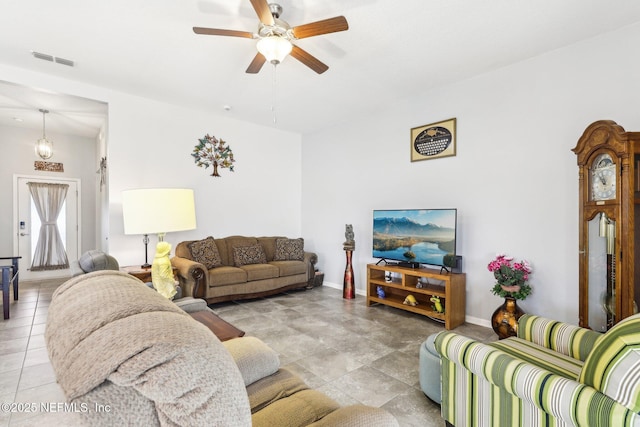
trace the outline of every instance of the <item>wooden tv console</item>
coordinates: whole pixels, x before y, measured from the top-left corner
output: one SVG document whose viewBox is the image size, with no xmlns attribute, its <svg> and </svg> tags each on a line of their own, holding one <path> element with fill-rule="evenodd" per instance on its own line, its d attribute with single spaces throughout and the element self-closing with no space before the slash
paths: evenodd
<svg viewBox="0 0 640 427">
<path fill-rule="evenodd" d="M 443 323 L 447 330 L 453 329 L 465 322 L 466 288 L 466 275 L 462 273 L 455 273 L 441 272 L 437 269 L 400 267 L 395 265 L 385 265 L 367 264 L 367 306 L 378 303 L 424 315 Z M 430 300 L 432 296 L 439 297 L 445 313 L 439 313 L 434 310 L 433 304 Z M 418 303 L 414 306 L 403 304 L 404 300 L 409 294 L 413 295 Z M 377 293 L 377 286 L 381 286 L 385 293 L 385 298 L 380 298 Z M 385 272 L 394 273 L 391 282 L 385 281 Z M 420 281 L 426 282 L 418 287 Z"/>
</svg>

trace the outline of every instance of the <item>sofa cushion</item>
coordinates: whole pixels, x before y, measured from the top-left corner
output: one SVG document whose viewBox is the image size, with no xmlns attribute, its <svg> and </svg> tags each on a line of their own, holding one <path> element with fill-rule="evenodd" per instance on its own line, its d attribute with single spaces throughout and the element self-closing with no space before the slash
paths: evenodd
<svg viewBox="0 0 640 427">
<path fill-rule="evenodd" d="M 254 281 L 266 279 L 271 279 L 279 277 L 279 269 L 275 266 L 268 264 L 248 264 L 241 267 L 247 274 L 247 281 Z"/>
<path fill-rule="evenodd" d="M 517 336 L 527 341 L 529 341 L 571 357 L 584 361 L 591 351 L 596 341 L 601 337 L 601 333 L 590 330 L 566 323 L 530 314 L 526 314 L 519 318 Z"/>
<path fill-rule="evenodd" d="M 302 238 L 292 239 L 284 238 L 276 239 L 276 244 L 274 257 L 274 261 L 292 260 L 296 260 L 301 261 L 304 259 L 304 241 Z"/>
<path fill-rule="evenodd" d="M 234 264 L 236 267 L 240 267 L 244 265 L 257 264 L 266 264 L 266 256 L 263 249 L 261 245 L 255 244 L 256 245 L 244 246 L 238 246 L 233 248 L 233 254 Z"/>
<path fill-rule="evenodd" d="M 579 380 L 580 382 L 590 386 L 612 398 L 636 413 L 640 412 L 640 314 L 636 314 L 621 321 L 603 335 L 596 343 L 593 349 L 585 361 Z"/>
<path fill-rule="evenodd" d="M 298 392 L 309 388 L 305 382 L 298 376 L 286 368 L 281 368 L 275 373 L 259 380 L 247 387 L 247 392 L 249 399 L 252 413 L 259 411 L 270 404 L 284 397 L 287 397 Z"/>
<path fill-rule="evenodd" d="M 209 287 L 221 286 L 245 283 L 247 282 L 247 272 L 241 268 L 226 266 L 222 266 L 214 269 L 208 270 L 207 274 L 208 278 L 207 283 Z"/>
<path fill-rule="evenodd" d="M 307 271 L 307 266 L 304 262 L 300 261 L 273 261 L 268 264 L 278 267 L 279 273 L 279 277 L 290 276 L 301 274 L 305 274 Z"/>
<path fill-rule="evenodd" d="M 202 264 L 208 269 L 216 268 L 222 265 L 221 258 L 214 239 L 210 236 L 204 239 L 191 242 L 188 246 L 190 250 L 192 260 L 193 260 Z"/>
<path fill-rule="evenodd" d="M 307 426 L 319 420 L 340 408 L 340 405 L 326 395 L 316 390 L 306 389 L 285 397 L 273 402 L 259 411 L 255 412 L 252 417 L 252 423 L 253 427 L 294 426 Z M 336 426 L 345 425 L 338 422 Z M 355 425 L 368 425 L 356 423 Z"/>
<path fill-rule="evenodd" d="M 573 380 L 577 379 L 583 366 L 583 362 L 579 360 L 520 338 L 515 337 L 511 337 L 500 341 L 489 343 L 490 346 L 498 348 L 516 358 L 545 369 L 553 373 Z"/>
<path fill-rule="evenodd" d="M 352 404 L 354 405 L 344 406 L 322 418 L 322 419 L 309 425 L 308 427 L 325 427 L 348 426 L 369 426 L 400 427 L 395 417 L 385 410 L 380 408 L 375 408 L 361 404 Z"/>
<path fill-rule="evenodd" d="M 267 262 L 273 261 L 274 259 L 276 244 L 276 239 L 285 237 L 283 236 L 275 236 L 271 237 L 267 236 L 257 238 L 258 243 L 262 246 L 266 254 Z"/>
<path fill-rule="evenodd" d="M 239 369 L 244 381 L 246 387 L 263 378 L 267 377 L 278 371 L 280 364 L 279 358 L 277 353 L 258 338 L 247 336 L 226 341 L 222 343 L 230 353 Z"/>
</svg>

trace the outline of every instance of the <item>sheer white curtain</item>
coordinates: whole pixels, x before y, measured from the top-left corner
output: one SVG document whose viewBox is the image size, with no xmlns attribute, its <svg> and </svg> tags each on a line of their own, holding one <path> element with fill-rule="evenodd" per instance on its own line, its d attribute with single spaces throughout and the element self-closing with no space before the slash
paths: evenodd
<svg viewBox="0 0 640 427">
<path fill-rule="evenodd" d="M 67 256 L 57 224 L 57 220 L 66 198 L 69 184 L 41 183 L 28 182 L 28 186 L 41 222 L 38 240 L 32 262 L 31 269 L 33 271 L 64 269 L 69 268 L 69 264 Z"/>
</svg>

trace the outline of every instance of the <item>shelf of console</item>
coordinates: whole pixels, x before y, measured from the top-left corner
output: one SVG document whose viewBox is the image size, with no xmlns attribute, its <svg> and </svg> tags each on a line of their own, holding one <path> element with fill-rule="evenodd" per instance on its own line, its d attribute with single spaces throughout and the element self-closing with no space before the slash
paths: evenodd
<svg viewBox="0 0 640 427">
<path fill-rule="evenodd" d="M 444 321 L 445 317 L 443 313 L 439 313 L 423 305 L 423 306 L 418 305 L 414 306 L 408 305 L 403 303 L 404 299 L 405 298 L 391 297 L 387 295 L 385 298 L 373 297 L 369 298 L 370 303 L 378 303 L 401 309 L 430 317 L 436 319 Z"/>
<path fill-rule="evenodd" d="M 405 291 L 409 289 L 414 293 L 422 294 L 431 296 L 446 297 L 446 291 L 445 286 L 441 284 L 429 283 L 425 284 L 422 288 L 418 288 L 416 284 L 405 286 L 400 281 L 396 280 L 389 282 L 385 280 L 380 280 L 375 278 L 371 279 L 371 283 L 376 285 L 376 286 L 380 285 L 386 288 L 391 288 Z"/>
<path fill-rule="evenodd" d="M 415 269 L 388 265 L 368 264 L 367 269 L 367 305 L 382 304 L 426 316 L 440 322 L 444 323 L 446 329 L 450 330 L 464 323 L 465 317 L 466 291 L 465 286 L 466 278 L 465 274 L 450 273 L 432 269 L 420 268 Z M 444 313 L 440 313 L 434 310 L 434 304 L 431 300 L 432 297 L 438 297 L 444 309 Z M 415 306 L 403 303 L 408 295 L 413 295 L 417 302 Z M 390 281 L 385 280 L 385 272 L 395 273 L 395 277 Z M 378 286 L 384 290 L 384 298 L 379 297 L 377 292 Z"/>
</svg>

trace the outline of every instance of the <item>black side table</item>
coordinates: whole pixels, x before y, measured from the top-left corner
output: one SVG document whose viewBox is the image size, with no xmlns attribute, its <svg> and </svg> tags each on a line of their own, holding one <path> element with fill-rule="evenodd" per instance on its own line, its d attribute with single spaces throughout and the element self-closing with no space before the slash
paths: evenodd
<svg viewBox="0 0 640 427">
<path fill-rule="evenodd" d="M 0 266 L 2 270 L 2 286 L 4 319 L 9 319 L 9 296 L 10 292 L 9 283 L 13 281 L 14 300 L 18 300 L 18 275 L 19 271 L 18 260 L 22 258 L 19 256 L 15 257 L 0 257 L 0 260 L 11 260 L 11 265 L 4 265 Z"/>
</svg>

